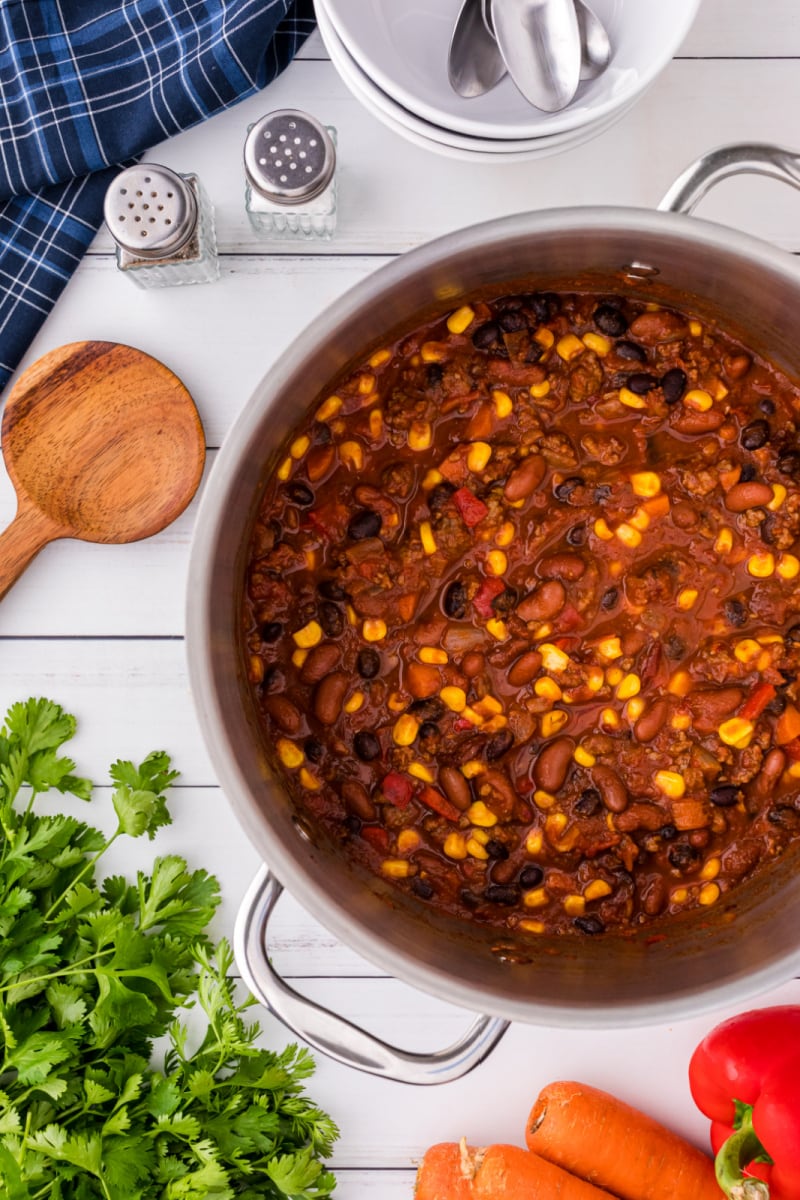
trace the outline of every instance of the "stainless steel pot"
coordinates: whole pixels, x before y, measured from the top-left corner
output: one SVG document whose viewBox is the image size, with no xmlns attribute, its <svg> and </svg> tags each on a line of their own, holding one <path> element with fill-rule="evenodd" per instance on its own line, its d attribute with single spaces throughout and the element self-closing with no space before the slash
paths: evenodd
<svg viewBox="0 0 800 1200">
<path fill-rule="evenodd" d="M 295 341 L 261 383 L 229 433 L 207 485 L 198 515 L 189 575 L 187 632 L 190 675 L 201 726 L 221 784 L 256 847 L 280 880 L 337 937 L 388 972 L 441 998 L 483 1013 L 459 1043 L 434 1056 L 396 1050 L 299 996 L 276 973 L 268 959 L 267 922 L 282 885 L 264 869 L 242 905 L 234 941 L 240 970 L 256 996 L 313 1046 L 351 1065 L 406 1082 L 431 1083 L 456 1078 L 480 1061 L 512 1020 L 563 1026 L 602 1027 L 664 1022 L 752 996 L 800 972 L 800 852 L 774 865 L 762 884 L 741 888 L 717 908 L 626 936 L 609 934 L 597 939 L 542 939 L 523 947 L 484 929 L 437 918 L 372 878 L 360 877 L 303 827 L 274 775 L 262 746 L 244 675 L 238 628 L 248 540 L 264 482 L 286 435 L 333 379 L 371 348 L 475 294 L 500 294 L 516 288 L 608 290 L 623 287 L 647 299 L 670 301 L 723 324 L 796 378 L 800 376 L 800 271 L 791 257 L 747 235 L 687 216 L 708 188 L 730 174 L 764 173 L 800 187 L 800 156 L 770 146 L 744 145 L 716 150 L 687 169 L 656 211 L 591 207 L 536 212 L 495 220 L 439 239 L 401 257 L 352 289 Z"/>
</svg>

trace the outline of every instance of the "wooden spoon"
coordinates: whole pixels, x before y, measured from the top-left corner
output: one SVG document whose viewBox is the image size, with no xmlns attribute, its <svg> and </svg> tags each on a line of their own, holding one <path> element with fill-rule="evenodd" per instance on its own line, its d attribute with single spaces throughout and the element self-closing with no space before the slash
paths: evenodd
<svg viewBox="0 0 800 1200">
<path fill-rule="evenodd" d="M 187 507 L 199 484 L 204 466 L 205 442 L 202 424 L 191 397 L 181 381 L 159 361 L 136 349 L 115 343 L 87 341 L 68 344 L 45 355 L 24 372 L 8 396 L 2 422 L 2 453 L 18 499 L 17 515 L 0 537 L 0 595 L 1 599 L 43 546 L 56 539 L 73 538 L 100 543 L 124 543 L 152 536 L 170 523 Z"/>
</svg>

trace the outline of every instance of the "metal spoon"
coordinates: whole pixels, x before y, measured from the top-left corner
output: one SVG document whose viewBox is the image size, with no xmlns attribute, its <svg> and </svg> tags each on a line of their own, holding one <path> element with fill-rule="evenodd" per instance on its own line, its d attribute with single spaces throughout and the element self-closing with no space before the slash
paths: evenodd
<svg viewBox="0 0 800 1200">
<path fill-rule="evenodd" d="M 611 43 L 604 25 L 594 12 L 584 0 L 574 0 L 581 40 L 581 58 L 580 81 L 589 81 L 599 76 L 607 68 L 611 55 Z M 491 35 L 495 37 L 494 27 L 492 19 L 492 0 L 481 0 L 484 24 Z"/>
<path fill-rule="evenodd" d="M 448 73 L 451 86 L 460 95 L 466 98 L 474 98 L 492 89 L 507 73 L 506 65 L 494 36 L 484 18 L 485 14 L 482 10 L 482 0 L 464 0 L 457 18 L 448 53 Z"/>
<path fill-rule="evenodd" d="M 548 112 L 560 111 L 572 101 L 579 83 L 581 62 L 581 46 L 579 26 L 573 0 L 504 0 L 493 9 L 493 22 L 499 47 L 513 80 L 522 93 L 535 107 Z"/>
</svg>

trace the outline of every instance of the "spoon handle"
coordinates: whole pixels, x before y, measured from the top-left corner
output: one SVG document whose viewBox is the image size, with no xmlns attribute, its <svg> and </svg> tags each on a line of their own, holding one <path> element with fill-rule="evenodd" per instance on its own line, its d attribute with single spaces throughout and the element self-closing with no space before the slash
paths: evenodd
<svg viewBox="0 0 800 1200">
<path fill-rule="evenodd" d="M 64 535 L 63 531 L 47 516 L 32 505 L 20 502 L 16 515 L 11 523 L 0 535 L 0 601 L 38 553 L 47 543 Z"/>
</svg>

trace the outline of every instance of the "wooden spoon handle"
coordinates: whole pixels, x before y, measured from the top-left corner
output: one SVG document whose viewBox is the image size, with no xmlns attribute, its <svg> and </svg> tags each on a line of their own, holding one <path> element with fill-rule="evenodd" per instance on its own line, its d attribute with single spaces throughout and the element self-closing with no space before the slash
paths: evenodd
<svg viewBox="0 0 800 1200">
<path fill-rule="evenodd" d="M 64 531 L 48 517 L 33 506 L 20 503 L 16 516 L 9 526 L 0 535 L 0 601 L 38 553 L 47 543 L 64 535 Z"/>
</svg>

